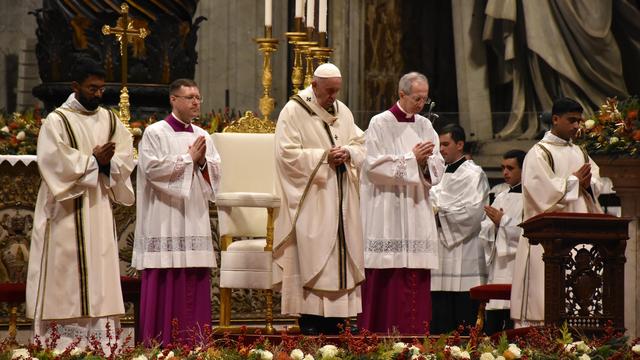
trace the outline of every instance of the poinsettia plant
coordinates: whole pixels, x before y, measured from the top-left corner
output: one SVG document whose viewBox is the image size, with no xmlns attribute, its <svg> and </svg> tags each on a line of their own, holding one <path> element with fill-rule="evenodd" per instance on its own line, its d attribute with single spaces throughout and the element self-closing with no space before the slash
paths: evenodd
<svg viewBox="0 0 640 360">
<path fill-rule="evenodd" d="M 616 98 L 608 98 L 594 116 L 581 123 L 581 127 L 576 142 L 577 143 L 584 146 L 588 153 L 595 155 L 626 156 L 627 157 L 640 157 L 640 120 L 639 116 L 640 106 L 640 101 L 636 95 L 620 101 Z"/>
</svg>

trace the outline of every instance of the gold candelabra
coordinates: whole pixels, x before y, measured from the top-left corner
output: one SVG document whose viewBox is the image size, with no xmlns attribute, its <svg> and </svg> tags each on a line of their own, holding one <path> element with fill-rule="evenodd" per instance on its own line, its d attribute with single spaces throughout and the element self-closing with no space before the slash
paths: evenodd
<svg viewBox="0 0 640 360">
<path fill-rule="evenodd" d="M 293 62 L 291 79 L 292 83 L 292 93 L 297 94 L 300 88 L 303 83 L 304 77 L 302 55 L 303 47 L 299 44 L 306 39 L 306 33 L 298 31 L 292 32 L 286 32 L 285 35 L 287 36 L 289 44 L 292 44 L 294 49 L 293 50 L 294 60 Z"/>
<path fill-rule="evenodd" d="M 276 52 L 278 41 L 279 40 L 272 38 L 272 26 L 265 26 L 265 36 L 262 38 L 258 38 L 255 40 L 258 45 L 259 52 L 262 52 L 264 58 L 263 65 L 262 83 L 263 89 L 263 94 L 259 101 L 259 108 L 264 120 L 270 120 L 269 117 L 275 106 L 275 99 L 270 94 L 272 83 L 272 78 L 271 53 Z"/>
</svg>

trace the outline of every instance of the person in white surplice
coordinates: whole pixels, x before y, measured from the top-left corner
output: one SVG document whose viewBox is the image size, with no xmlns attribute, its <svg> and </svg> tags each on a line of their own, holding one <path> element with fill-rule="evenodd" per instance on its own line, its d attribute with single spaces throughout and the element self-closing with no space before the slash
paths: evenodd
<svg viewBox="0 0 640 360">
<path fill-rule="evenodd" d="M 47 116 L 40 130 L 37 147 L 38 166 L 42 179 L 36 204 L 29 260 L 26 299 L 26 315 L 34 320 L 33 333 L 43 338 L 54 320 L 59 326 L 58 331 L 61 336 L 56 349 L 63 350 L 77 338 L 82 338 L 81 347 L 88 342 L 88 336 L 95 335 L 103 340 L 103 347 L 108 354 L 106 331 L 108 323 L 112 334 L 119 325 L 119 317 L 125 313 L 121 291 L 117 242 L 112 210 L 113 203 L 131 206 L 135 200 L 130 178 L 134 166 L 131 134 L 111 111 L 99 106 L 105 86 L 105 73 L 101 65 L 89 60 L 82 60 L 73 71 L 72 93 L 63 104 Z"/>
<path fill-rule="evenodd" d="M 522 176 L 524 221 L 536 215 L 546 212 L 570 212 L 603 213 L 597 201 L 604 185 L 600 178 L 598 167 L 582 148 L 572 143 L 582 119 L 583 107 L 571 98 L 562 98 L 554 102 L 552 110 L 552 129 L 545 134 L 543 138 L 529 150 L 524 161 Z M 511 297 L 511 316 L 514 320 L 515 327 L 542 325 L 544 321 L 544 264 L 542 259 L 543 251 L 542 245 L 530 245 L 527 238 L 521 237 L 517 248 Z"/>
<path fill-rule="evenodd" d="M 521 170 L 526 153 L 521 150 L 510 150 L 503 155 L 501 165 L 504 182 L 509 187 L 498 194 L 492 204 L 485 206 L 485 217 L 482 222 L 479 237 L 484 242 L 485 256 L 488 272 L 487 284 L 511 284 L 513 275 L 513 265 L 519 239 L 523 230 L 518 226 L 522 221 L 522 199 Z M 486 307 L 486 320 L 483 330 L 489 335 L 514 327 L 510 317 L 510 304 L 508 300 L 490 300 Z"/>
<path fill-rule="evenodd" d="M 463 151 L 465 140 L 464 129 L 458 125 L 452 124 L 444 127 L 440 132 L 440 151 L 447 165 L 441 183 L 431 188 L 430 196 L 436 212 L 439 240 L 438 257 L 439 261 L 438 269 L 432 271 L 431 283 L 433 316 L 430 331 L 435 334 L 453 331 L 460 325 L 474 325 L 478 303 L 470 301 L 469 288 L 485 283 L 487 274 L 482 243 L 478 237 L 481 221 L 484 214 L 484 207 L 488 202 L 489 185 L 484 171 L 471 160 L 466 159 Z"/>
<path fill-rule="evenodd" d="M 375 332 L 388 333 L 396 330 L 402 334 L 418 334 L 424 331 L 424 323 L 431 321 L 430 269 L 438 267 L 438 241 L 436 224 L 429 198 L 430 187 L 441 181 L 444 171 L 444 160 L 440 154 L 438 136 L 429 119 L 418 114 L 430 101 L 428 97 L 428 80 L 424 75 L 414 72 L 404 75 L 399 82 L 399 100 L 388 110 L 373 117 L 365 134 L 366 157 L 361 176 L 361 204 L 365 245 L 365 282 L 362 287 L 363 311 L 358 318 L 359 327 Z"/>
<path fill-rule="evenodd" d="M 316 68 L 311 86 L 298 92 L 284 107 L 279 116 L 275 134 L 275 149 L 278 190 L 281 197 L 281 205 L 276 215 L 274 234 L 274 284 L 282 290 L 282 314 L 301 314 L 299 321 L 302 332 L 306 334 L 321 333 L 334 334 L 338 332 L 338 323 L 348 317 L 354 316 L 361 311 L 360 285 L 364 278 L 364 258 L 359 195 L 359 171 L 364 157 L 363 132 L 355 125 L 352 113 L 345 104 L 336 99 L 342 83 L 340 71 L 334 64 L 326 63 Z"/>
<path fill-rule="evenodd" d="M 132 265 L 141 272 L 140 330 L 142 339 L 147 343 L 154 339 L 165 345 L 171 342 L 189 340 L 193 332 L 198 333 L 203 326 L 211 323 L 211 268 L 217 266 L 214 255 L 208 204 L 214 201 L 220 177 L 220 158 L 208 133 L 191 122 L 200 115 L 201 96 L 196 83 L 189 79 L 178 79 L 171 84 L 169 90 L 172 113 L 164 119 L 147 127 L 139 146 L 140 153 L 137 174 L 137 217 L 132 261 Z M 177 319 L 180 339 L 172 339 L 172 319 Z"/>
</svg>

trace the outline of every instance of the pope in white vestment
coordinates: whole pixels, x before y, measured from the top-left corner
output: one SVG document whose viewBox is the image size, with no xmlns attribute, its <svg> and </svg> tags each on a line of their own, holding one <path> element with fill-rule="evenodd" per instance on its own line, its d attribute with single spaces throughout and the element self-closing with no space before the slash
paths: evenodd
<svg viewBox="0 0 640 360">
<path fill-rule="evenodd" d="M 314 85 L 302 90 L 285 105 L 279 116 L 276 128 L 275 139 L 276 166 L 281 205 L 276 215 L 274 234 L 274 283 L 282 288 L 282 314 L 304 314 L 327 318 L 343 318 L 355 315 L 361 311 L 360 284 L 364 279 L 364 266 L 362 232 L 359 202 L 359 170 L 364 157 L 363 133 L 354 123 L 352 114 L 345 104 L 334 98 L 340 87 L 340 73 L 333 64 L 320 65 L 315 73 Z M 340 150 L 343 162 L 338 167 L 330 164 L 330 152 Z M 323 69 L 330 70 L 328 74 L 322 73 Z M 327 104 L 332 114 L 322 105 Z"/>
<path fill-rule="evenodd" d="M 571 141 L 575 134 L 582 116 L 582 108 L 575 101 L 565 98 L 555 102 L 552 113 L 553 129 L 546 133 L 541 141 L 532 147 L 526 155 L 522 173 L 524 221 L 543 212 L 570 212 L 603 213 L 597 201 L 603 186 L 599 173 L 599 168 L 585 152 Z M 542 245 L 530 245 L 527 238 L 521 237 L 517 248 L 511 297 L 511 317 L 515 320 L 516 327 L 541 324 L 544 320 L 544 264 L 542 259 L 543 251 Z"/>
<path fill-rule="evenodd" d="M 26 300 L 26 315 L 34 320 L 34 334 L 41 336 L 45 335 L 52 321 L 59 323 L 58 331 L 61 335 L 57 348 L 62 350 L 78 336 L 84 345 L 91 334 L 99 335 L 106 342 L 106 323 L 111 327 L 112 334 L 119 325 L 118 318 L 125 313 L 121 289 L 116 231 L 111 204 L 133 205 L 135 199 L 130 178 L 134 166 L 131 134 L 111 111 L 101 107 L 88 110 L 77 98 L 77 92 L 70 95 L 66 102 L 46 117 L 40 130 L 37 147 L 38 167 L 42 178 L 35 210 L 29 261 Z M 113 154 L 107 165 L 100 165 L 94 153 L 95 149 L 113 142 Z M 97 88 L 104 86 L 104 77 L 89 75 L 87 82 L 97 81 Z M 99 101 L 100 89 L 91 101 Z M 84 81 L 74 86 L 86 86 Z"/>
</svg>

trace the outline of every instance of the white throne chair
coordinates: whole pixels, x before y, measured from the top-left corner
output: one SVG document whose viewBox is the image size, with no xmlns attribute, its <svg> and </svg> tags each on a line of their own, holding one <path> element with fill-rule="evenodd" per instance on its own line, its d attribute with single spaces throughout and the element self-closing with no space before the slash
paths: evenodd
<svg viewBox="0 0 640 360">
<path fill-rule="evenodd" d="M 272 280 L 273 210 L 280 206 L 280 198 L 276 195 L 275 184 L 274 134 L 275 126 L 271 121 L 259 119 L 248 111 L 245 116 L 226 127 L 223 132 L 212 134 L 212 138 L 221 158 L 222 165 L 219 191 L 216 197 L 221 245 L 220 284 L 220 317 L 219 326 L 221 330 L 231 329 L 231 289 L 260 289 L 264 291 L 266 299 L 265 320 L 267 333 L 273 333 Z"/>
</svg>

